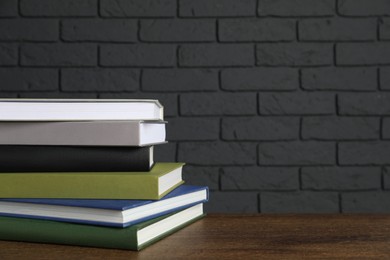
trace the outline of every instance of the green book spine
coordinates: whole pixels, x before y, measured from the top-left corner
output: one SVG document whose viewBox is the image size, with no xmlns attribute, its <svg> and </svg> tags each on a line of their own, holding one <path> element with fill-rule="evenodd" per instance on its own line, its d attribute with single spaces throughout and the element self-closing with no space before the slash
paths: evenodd
<svg viewBox="0 0 390 260">
<path fill-rule="evenodd" d="M 183 183 L 182 179 L 167 190 L 160 194 L 158 186 L 159 184 L 159 179 L 177 169 L 182 167 L 185 163 L 156 163 L 154 167 L 148 172 L 92 172 L 38 173 L 0 173 L 0 198 L 74 198 L 97 199 L 159 199 L 164 196 L 172 190 Z"/>
<path fill-rule="evenodd" d="M 172 215 L 173 214 L 157 218 L 125 228 L 118 228 L 68 223 L 44 220 L 8 217 L 0 217 L 0 239 L 2 240 L 59 244 L 83 246 L 121 249 L 134 250 L 140 250 L 154 243 L 205 216 L 205 214 L 194 218 L 187 222 L 170 230 L 138 247 L 137 238 L 137 231 Z"/>
</svg>

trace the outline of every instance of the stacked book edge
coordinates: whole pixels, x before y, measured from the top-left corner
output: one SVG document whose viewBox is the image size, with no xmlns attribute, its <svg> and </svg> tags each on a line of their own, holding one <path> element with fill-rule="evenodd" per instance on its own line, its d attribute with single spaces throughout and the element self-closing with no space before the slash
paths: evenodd
<svg viewBox="0 0 390 260">
<path fill-rule="evenodd" d="M 182 170 L 184 163 L 162 163 L 154 161 L 153 146 L 166 143 L 165 124 L 162 105 L 157 100 L 88 100 L 2 99 L 0 106 L 0 239 L 5 240 L 61 244 L 139 250 L 204 217 L 203 204 L 208 201 L 208 187 L 183 185 Z"/>
</svg>

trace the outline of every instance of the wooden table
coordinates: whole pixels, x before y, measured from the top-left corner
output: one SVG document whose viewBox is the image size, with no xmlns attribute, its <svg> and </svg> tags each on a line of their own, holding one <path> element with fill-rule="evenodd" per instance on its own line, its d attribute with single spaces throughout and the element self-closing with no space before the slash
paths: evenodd
<svg viewBox="0 0 390 260">
<path fill-rule="evenodd" d="M 371 258 L 390 259 L 390 215 L 210 215 L 201 220 L 140 252 L 107 249 L 13 242 L 0 241 L 0 259 L 141 259 L 215 259 L 219 260 L 230 259 L 308 259 L 312 258 L 321 259 L 344 259 Z"/>
</svg>

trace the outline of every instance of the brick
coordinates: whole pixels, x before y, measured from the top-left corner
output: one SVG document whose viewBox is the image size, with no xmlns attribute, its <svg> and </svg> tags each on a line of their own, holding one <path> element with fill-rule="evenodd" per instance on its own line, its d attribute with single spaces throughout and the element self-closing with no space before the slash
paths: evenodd
<svg viewBox="0 0 390 260">
<path fill-rule="evenodd" d="M 304 41 L 355 41 L 372 40 L 376 40 L 376 28 L 377 24 L 376 20 L 372 19 L 356 19 L 335 18 L 331 19 L 313 19 L 303 20 L 299 22 L 299 40 Z"/>
<path fill-rule="evenodd" d="M 100 49 L 100 64 L 104 66 L 121 66 L 144 67 L 169 67 L 174 66 L 176 62 L 176 58 L 175 47 L 170 45 L 153 45 L 133 44 L 131 45 L 118 44 L 114 45 L 102 45 Z"/>
<path fill-rule="evenodd" d="M 65 67 L 74 66 L 95 66 L 97 63 L 97 49 L 96 45 L 90 44 L 26 44 L 21 46 L 21 64 L 29 66 L 61 66 Z"/>
<path fill-rule="evenodd" d="M 222 171 L 221 178 L 221 188 L 224 190 L 295 190 L 299 189 L 299 177 L 298 168 L 284 168 L 274 167 L 270 168 L 264 167 L 224 167 Z"/>
<path fill-rule="evenodd" d="M 381 169 L 378 167 L 306 167 L 302 169 L 301 180 L 303 189 L 314 190 L 360 190 L 381 189 Z"/>
<path fill-rule="evenodd" d="M 7 0 L 1 2 L 0 15 L 0 17 L 13 17 L 18 15 L 18 0 Z"/>
<path fill-rule="evenodd" d="M 338 11 L 341 15 L 350 16 L 371 16 L 390 15 L 390 3 L 386 0 L 338 0 Z"/>
<path fill-rule="evenodd" d="M 177 147 L 176 143 L 173 143 L 172 142 L 162 145 L 158 145 L 154 146 L 154 161 L 157 162 L 172 162 L 176 161 L 176 152 Z"/>
<path fill-rule="evenodd" d="M 217 140 L 219 137 L 219 118 L 173 118 L 169 120 L 167 126 L 167 141 L 179 141 L 186 140 L 184 141 L 201 140 Z"/>
<path fill-rule="evenodd" d="M 334 95 L 326 93 L 277 93 L 279 94 L 271 93 L 261 93 L 260 95 L 259 104 L 260 114 L 267 115 L 321 115 L 334 114 L 336 109 L 335 104 L 335 99 Z"/>
<path fill-rule="evenodd" d="M 164 116 L 169 116 L 167 117 L 176 116 L 178 113 L 178 95 L 176 94 L 154 93 L 143 93 L 139 92 L 131 93 L 125 92 L 127 93 L 103 93 L 99 94 L 100 99 L 101 98 L 112 99 L 110 98 L 117 99 L 157 99 L 163 105 L 164 109 Z"/>
<path fill-rule="evenodd" d="M 384 118 L 383 117 L 382 126 L 382 138 L 385 139 L 390 139 L 390 118 L 386 118 L 388 117 Z"/>
<path fill-rule="evenodd" d="M 1 92 L 0 94 L 0 98 L 18 98 L 18 94 L 14 92 Z"/>
<path fill-rule="evenodd" d="M 9 68 L 2 68 L 0 71 L 0 82 L 3 82 L 0 86 L 0 91 L 54 91 L 59 90 L 58 83 L 58 71 L 55 69 L 31 69 Z"/>
<path fill-rule="evenodd" d="M 259 15 L 266 16 L 282 16 L 280 17 L 289 16 L 330 16 L 334 15 L 335 9 L 335 0 L 319 0 L 315 1 L 309 0 L 260 0 L 259 2 L 258 11 Z"/>
<path fill-rule="evenodd" d="M 257 44 L 256 49 L 256 64 L 260 66 L 264 65 L 277 66 L 308 66 L 331 65 L 333 62 L 333 50 L 331 44 L 319 43 L 263 43 L 261 44 Z"/>
<path fill-rule="evenodd" d="M 113 42 L 133 42 L 137 41 L 137 22 L 132 20 L 125 20 L 117 19 L 113 20 L 79 19 L 72 19 L 70 20 L 66 20 L 62 22 L 62 39 L 66 41 L 90 41 Z"/>
<path fill-rule="evenodd" d="M 248 44 L 189 44 L 180 46 L 179 51 L 179 65 L 185 67 L 214 67 L 237 66 L 251 66 L 255 64 L 254 55 L 254 50 L 252 45 Z"/>
<path fill-rule="evenodd" d="M 183 161 L 189 163 L 189 164 L 210 166 L 215 165 L 252 165 L 256 164 L 256 148 L 255 144 L 249 143 L 204 142 L 180 142 L 178 150 L 178 161 Z"/>
<path fill-rule="evenodd" d="M 66 69 L 61 71 L 61 88 L 63 91 L 76 92 L 96 92 L 109 91 L 113 92 L 128 91 L 136 91 L 139 87 L 139 79 L 140 75 L 139 71 L 130 69 Z"/>
<path fill-rule="evenodd" d="M 218 33 L 220 41 L 230 42 L 249 41 L 291 41 L 295 40 L 296 36 L 295 27 L 295 21 L 291 20 L 279 19 L 275 19 L 272 18 L 268 19 L 227 19 L 219 20 L 219 28 Z"/>
<path fill-rule="evenodd" d="M 390 163 L 390 156 L 389 158 L 390 150 L 390 142 L 386 141 L 371 141 L 369 142 L 345 142 L 339 143 L 338 152 L 339 161 L 340 165 L 381 165 Z"/>
<path fill-rule="evenodd" d="M 206 115 L 252 115 L 256 114 L 256 95 L 249 93 L 239 93 L 235 94 L 231 93 L 192 93 L 190 94 L 182 94 L 180 97 L 180 113 L 187 116 Z"/>
<path fill-rule="evenodd" d="M 299 77 L 298 70 L 290 68 L 239 68 L 235 69 L 226 69 L 221 72 L 221 79 L 222 89 L 231 90 L 235 90 L 239 91 L 244 90 L 296 90 L 299 86 Z"/>
<path fill-rule="evenodd" d="M 55 92 L 23 92 L 18 95 L 19 98 L 37 98 L 58 99 L 63 99 L 61 98 L 68 99 L 95 99 L 99 96 L 95 93 L 75 93 Z"/>
<path fill-rule="evenodd" d="M 105 17 L 172 17 L 176 15 L 176 0 L 101 0 L 100 5 L 100 14 Z"/>
<path fill-rule="evenodd" d="M 209 213 L 258 213 L 258 194 L 255 192 L 210 192 L 210 198 L 209 202 L 205 204 L 205 211 Z"/>
<path fill-rule="evenodd" d="M 357 91 L 375 91 L 377 88 L 377 73 L 376 69 L 372 68 L 338 68 L 332 67 L 330 68 L 325 68 L 303 69 L 302 72 L 302 85 L 303 89 L 310 90 L 325 90 L 348 91 L 352 90 Z"/>
<path fill-rule="evenodd" d="M 58 21 L 53 20 L 33 19 L 17 19 L 19 20 L 11 19 L 2 19 L 0 22 L 0 40 L 5 41 L 57 41 L 59 32 L 58 25 Z"/>
<path fill-rule="evenodd" d="M 379 93 L 371 93 L 339 94 L 338 99 L 339 113 L 343 115 L 390 115 L 390 94 L 377 92 Z"/>
<path fill-rule="evenodd" d="M 345 213 L 368 213 L 366 212 L 375 213 L 390 213 L 390 192 L 371 191 L 369 192 L 360 192 L 342 193 L 341 197 L 342 207 L 342 212 Z"/>
<path fill-rule="evenodd" d="M 302 136 L 304 139 L 325 140 L 362 140 L 379 139 L 380 135 L 379 119 L 369 117 L 365 118 L 357 117 L 335 117 L 323 116 L 321 117 L 307 117 L 303 118 L 302 127 Z"/>
<path fill-rule="evenodd" d="M 336 162 L 336 148 L 334 143 L 309 141 L 304 142 L 293 141 L 289 142 L 281 142 L 263 143 L 259 144 L 259 161 L 260 165 L 331 165 Z"/>
<path fill-rule="evenodd" d="M 44 16 L 48 17 L 65 16 L 97 16 L 97 0 L 20 0 L 20 6 L 21 14 L 25 16 Z"/>
<path fill-rule="evenodd" d="M 383 170 L 383 183 L 384 189 L 389 190 L 390 188 L 390 168 L 388 167 L 384 167 Z"/>
<path fill-rule="evenodd" d="M 189 0 L 179 0 L 179 12 L 180 16 L 185 17 L 217 17 L 252 16 L 256 16 L 256 0 L 195 0 L 197 1 Z"/>
<path fill-rule="evenodd" d="M 383 40 L 390 40 L 390 18 L 382 18 L 379 22 L 379 31 L 380 39 Z"/>
<path fill-rule="evenodd" d="M 336 61 L 338 65 L 386 65 L 390 64 L 390 42 L 379 42 L 373 43 L 343 43 L 337 44 L 336 49 Z"/>
<path fill-rule="evenodd" d="M 218 79 L 218 72 L 214 70 L 204 69 L 147 69 L 143 71 L 142 78 L 142 89 L 145 91 L 157 91 L 170 92 L 193 91 L 207 91 L 218 90 L 219 86 Z"/>
<path fill-rule="evenodd" d="M 390 68 L 380 68 L 380 88 L 384 90 L 390 90 Z"/>
<path fill-rule="evenodd" d="M 298 139 L 299 135 L 299 118 L 289 117 L 236 117 L 232 118 L 222 118 L 222 138 L 226 140 L 291 140 Z"/>
<path fill-rule="evenodd" d="M 0 66 L 5 65 L 16 65 L 18 61 L 18 52 L 17 45 L 13 44 L 0 43 Z"/>
<path fill-rule="evenodd" d="M 264 192 L 260 194 L 260 201 L 261 213 L 339 213 L 339 203 L 338 194 L 335 192 L 313 192 L 303 191 L 301 192 Z"/>
<path fill-rule="evenodd" d="M 215 21 L 211 20 L 187 20 L 162 19 L 158 20 L 145 20 L 141 21 L 140 37 L 142 41 L 159 42 L 211 42 L 216 41 L 216 28 Z"/>
<path fill-rule="evenodd" d="M 183 178 L 188 185 L 209 186 L 207 187 L 211 190 L 218 190 L 219 186 L 219 182 L 220 168 L 218 167 L 210 167 L 194 166 L 190 166 L 186 165 L 183 169 Z"/>
</svg>

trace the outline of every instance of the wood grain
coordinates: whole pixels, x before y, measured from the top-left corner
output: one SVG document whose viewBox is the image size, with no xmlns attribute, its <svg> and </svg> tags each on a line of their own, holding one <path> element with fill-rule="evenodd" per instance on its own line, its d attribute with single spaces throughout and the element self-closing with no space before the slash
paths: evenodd
<svg viewBox="0 0 390 260">
<path fill-rule="evenodd" d="M 211 215 L 178 232 L 140 252 L 93 248 L 0 241 L 0 259 L 141 259 L 271 259 L 279 259 L 283 258 L 296 259 L 333 259 L 390 258 L 390 215 L 233 215 Z"/>
</svg>

